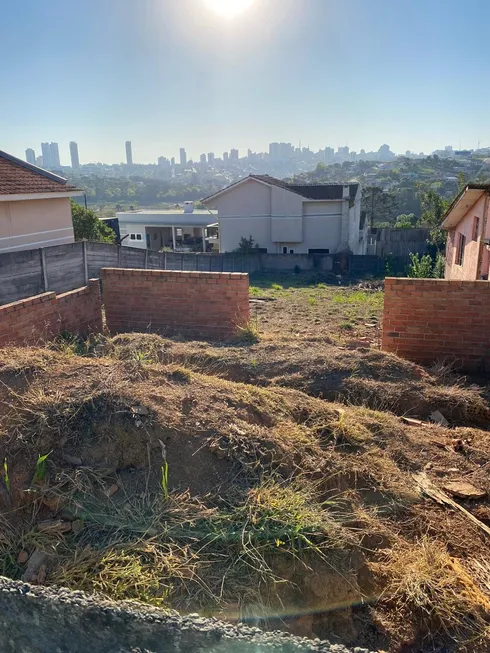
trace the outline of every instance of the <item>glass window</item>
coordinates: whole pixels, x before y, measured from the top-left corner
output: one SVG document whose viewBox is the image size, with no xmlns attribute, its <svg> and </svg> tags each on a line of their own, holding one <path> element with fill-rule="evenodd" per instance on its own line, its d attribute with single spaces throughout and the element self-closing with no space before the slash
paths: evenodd
<svg viewBox="0 0 490 653">
<path fill-rule="evenodd" d="M 458 249 L 457 248 L 456 259 L 456 264 L 459 265 L 463 265 L 464 257 L 464 251 L 466 243 L 466 238 L 463 234 L 459 234 Z"/>
</svg>

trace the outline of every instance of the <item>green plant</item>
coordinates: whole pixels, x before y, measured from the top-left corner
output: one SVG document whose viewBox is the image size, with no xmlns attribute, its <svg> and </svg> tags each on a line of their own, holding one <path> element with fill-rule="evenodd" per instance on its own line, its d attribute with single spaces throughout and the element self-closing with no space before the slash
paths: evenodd
<svg viewBox="0 0 490 653">
<path fill-rule="evenodd" d="M 445 274 L 445 267 L 446 263 L 444 255 L 440 252 L 437 252 L 436 259 L 434 263 L 433 272 L 433 278 L 444 278 Z"/>
<path fill-rule="evenodd" d="M 411 262 L 408 268 L 407 275 L 411 278 L 429 278 L 433 277 L 433 261 L 430 255 L 428 254 L 422 256 L 411 252 L 409 254 Z"/>
<path fill-rule="evenodd" d="M 280 284 L 276 283 L 272 283 L 274 284 L 271 284 L 271 289 L 280 291 L 284 290 L 284 287 Z"/>
<path fill-rule="evenodd" d="M 258 253 L 259 246 L 253 238 L 251 234 L 249 238 L 241 237 L 238 247 L 232 253 L 245 254 L 251 254 Z"/>
<path fill-rule="evenodd" d="M 37 484 L 41 483 L 45 480 L 46 474 L 46 461 L 51 452 L 48 452 L 47 454 L 39 456 L 36 463 L 36 470 L 33 477 L 32 484 Z"/>
<path fill-rule="evenodd" d="M 168 500 L 169 495 L 168 490 L 168 472 L 169 468 L 168 463 L 166 460 L 164 464 L 161 468 L 161 486 L 162 490 L 165 500 Z"/>
<path fill-rule="evenodd" d="M 4 479 L 5 485 L 9 493 L 11 491 L 11 487 L 9 475 L 7 458 L 5 458 L 4 461 L 3 465 L 4 473 Z"/>
<path fill-rule="evenodd" d="M 317 299 L 315 297 L 311 296 L 308 299 L 308 301 L 309 305 L 313 306 L 317 304 Z"/>
</svg>

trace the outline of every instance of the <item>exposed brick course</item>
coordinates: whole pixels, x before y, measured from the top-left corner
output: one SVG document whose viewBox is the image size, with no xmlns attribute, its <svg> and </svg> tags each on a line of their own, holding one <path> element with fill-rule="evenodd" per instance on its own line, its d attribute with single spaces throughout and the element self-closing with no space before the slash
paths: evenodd
<svg viewBox="0 0 490 653">
<path fill-rule="evenodd" d="M 382 348 L 413 361 L 427 364 L 439 359 L 454 360 L 460 368 L 470 371 L 490 371 L 490 281 L 476 281 L 388 278 L 385 281 L 385 291 Z"/>
<path fill-rule="evenodd" d="M 68 331 L 74 334 L 87 335 L 91 332 L 99 332 L 102 328 L 101 298 L 98 280 L 90 280 L 88 286 L 59 295 L 49 292 L 12 303 L 0 306 L 0 346 L 11 345 L 37 344 L 55 337 L 62 331 Z"/>
<path fill-rule="evenodd" d="M 133 269 L 104 268 L 102 272 L 102 283 L 107 326 L 112 333 L 133 331 L 152 332 L 218 339 L 227 338 L 236 333 L 237 326 L 246 324 L 249 319 L 249 280 L 247 274 L 236 273 L 189 272 Z"/>
</svg>

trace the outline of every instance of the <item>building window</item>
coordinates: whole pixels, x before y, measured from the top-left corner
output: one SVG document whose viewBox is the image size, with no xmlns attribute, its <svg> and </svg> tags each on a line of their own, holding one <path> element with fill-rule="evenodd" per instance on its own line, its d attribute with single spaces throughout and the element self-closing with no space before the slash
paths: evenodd
<svg viewBox="0 0 490 653">
<path fill-rule="evenodd" d="M 176 228 L 176 236 L 181 237 L 183 236 L 183 229 L 181 228 Z"/>
<path fill-rule="evenodd" d="M 136 235 L 132 233 L 131 235 L 130 233 L 130 240 L 136 240 Z"/>
<path fill-rule="evenodd" d="M 473 233 L 472 238 L 473 240 L 477 240 L 479 232 L 480 221 L 480 217 L 475 216 L 474 218 L 473 225 Z"/>
<path fill-rule="evenodd" d="M 458 249 L 457 247 L 456 258 L 456 264 L 459 265 L 463 265 L 464 257 L 464 253 L 466 242 L 466 238 L 463 234 L 459 234 Z"/>
<path fill-rule="evenodd" d="M 135 240 L 140 241 L 142 240 L 142 236 L 139 232 L 138 234 L 131 233 L 130 236 L 130 240 Z"/>
<path fill-rule="evenodd" d="M 292 249 L 290 249 L 289 253 L 292 254 L 294 254 L 294 250 Z"/>
<path fill-rule="evenodd" d="M 136 240 L 141 241 L 142 239 L 142 235 L 140 234 L 136 234 Z"/>
<path fill-rule="evenodd" d="M 329 249 L 317 248 L 310 249 L 308 250 L 308 254 L 329 254 Z"/>
<path fill-rule="evenodd" d="M 287 247 L 283 247 L 282 249 L 282 253 L 285 254 L 287 254 L 288 249 Z"/>
</svg>

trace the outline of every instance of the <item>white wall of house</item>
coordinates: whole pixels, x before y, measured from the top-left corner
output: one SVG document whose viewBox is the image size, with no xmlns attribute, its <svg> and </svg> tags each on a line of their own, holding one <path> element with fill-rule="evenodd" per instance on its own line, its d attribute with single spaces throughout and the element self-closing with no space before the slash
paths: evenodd
<svg viewBox="0 0 490 653">
<path fill-rule="evenodd" d="M 54 198 L 11 201 L 0 201 L 0 252 L 17 251 L 70 243 L 74 242 L 74 236 L 71 211 L 70 197 Z"/>
<path fill-rule="evenodd" d="M 252 237 L 261 248 L 266 248 L 269 253 L 282 253 L 286 249 L 287 253 L 307 253 L 311 249 L 323 249 L 333 253 L 349 250 L 355 253 L 365 253 L 365 240 L 359 231 L 360 209 L 360 191 L 351 208 L 349 199 L 334 201 L 312 201 L 286 189 L 266 184 L 254 179 L 250 179 L 233 187 L 210 201 L 209 206 L 218 209 L 218 216 L 221 252 L 230 252 L 237 248 L 242 237 Z"/>
</svg>

